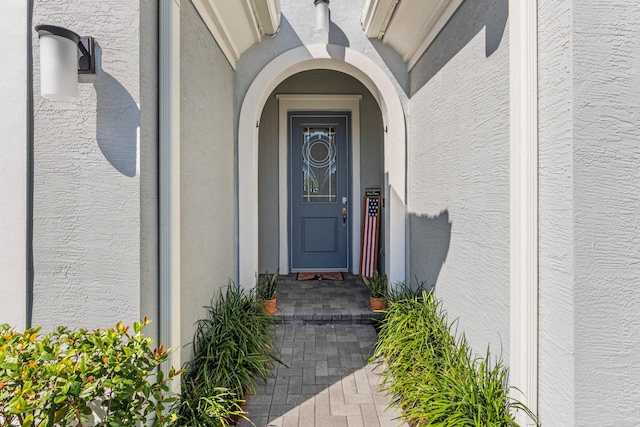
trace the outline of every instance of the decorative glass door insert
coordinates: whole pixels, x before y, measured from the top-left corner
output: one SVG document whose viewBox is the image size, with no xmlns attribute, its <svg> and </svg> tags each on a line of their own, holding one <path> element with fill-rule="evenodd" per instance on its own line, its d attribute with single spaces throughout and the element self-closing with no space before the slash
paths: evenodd
<svg viewBox="0 0 640 427">
<path fill-rule="evenodd" d="M 303 145 L 300 151 L 302 157 L 301 161 L 302 169 L 302 199 L 304 203 L 333 202 L 337 202 L 336 185 L 337 176 L 336 163 L 337 152 L 335 127 L 307 127 L 303 129 L 302 141 Z"/>
</svg>

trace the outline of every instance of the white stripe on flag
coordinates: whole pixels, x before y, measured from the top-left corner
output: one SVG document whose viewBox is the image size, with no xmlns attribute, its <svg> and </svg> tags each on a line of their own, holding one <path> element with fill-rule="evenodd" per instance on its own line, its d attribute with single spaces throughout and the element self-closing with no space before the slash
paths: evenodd
<svg viewBox="0 0 640 427">
<path fill-rule="evenodd" d="M 361 267 L 360 268 L 361 275 L 368 277 L 372 277 L 376 268 L 376 260 L 378 240 L 378 232 L 380 209 L 380 197 L 366 197 L 364 205 L 365 209 L 364 213 L 362 239 Z"/>
<path fill-rule="evenodd" d="M 369 221 L 369 217 L 367 216 L 366 224 L 365 229 L 365 236 L 364 259 L 364 264 L 363 268 L 364 274 L 365 276 L 369 277 L 369 248 L 371 244 L 370 240 L 369 225 L 370 227 Z"/>
<path fill-rule="evenodd" d="M 370 220 L 370 231 L 371 237 L 370 239 L 371 243 L 369 247 L 369 272 L 370 276 L 373 276 L 375 265 L 375 252 L 377 244 L 376 243 L 376 231 L 377 217 L 372 216 Z"/>
</svg>

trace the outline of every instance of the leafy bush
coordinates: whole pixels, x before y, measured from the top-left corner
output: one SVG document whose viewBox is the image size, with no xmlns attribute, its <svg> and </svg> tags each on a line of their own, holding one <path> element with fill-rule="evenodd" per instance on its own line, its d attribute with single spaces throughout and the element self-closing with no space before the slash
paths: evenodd
<svg viewBox="0 0 640 427">
<path fill-rule="evenodd" d="M 393 402 L 403 409 L 403 419 L 411 425 L 504 427 L 517 426 L 513 411 L 519 409 L 535 419 L 532 413 L 521 403 L 509 397 L 508 370 L 497 358 L 492 364 L 489 349 L 484 358 L 474 356 L 464 336 L 455 337 L 440 303 L 433 295 L 422 290 L 412 292 L 405 287 L 391 301 L 379 333 L 373 358 L 381 362 L 386 361 L 386 367 L 383 373 L 383 386 L 393 397 Z"/>
<path fill-rule="evenodd" d="M 220 294 L 216 301 L 207 308 L 208 316 L 198 322 L 193 343 L 193 359 L 185 365 L 185 373 L 182 378 L 182 394 L 177 411 L 179 415 L 178 422 L 182 425 L 203 425 L 216 427 L 228 425 L 230 418 L 245 416 L 239 407 L 244 396 L 255 391 L 257 375 L 266 381 L 267 376 L 272 372 L 276 362 L 280 362 L 272 349 L 272 337 L 275 326 L 275 321 L 272 316 L 264 314 L 262 304 L 256 297 L 254 292 L 241 289 L 230 283 L 226 290 Z"/>
<path fill-rule="evenodd" d="M 61 326 L 51 333 L 38 337 L 41 328 L 33 328 L 19 334 L 5 324 L 0 326 L 0 426 L 48 426 L 87 425 L 97 418 L 96 426 L 134 425 L 139 421 L 145 421 L 155 414 L 155 419 L 150 422 L 155 426 L 169 424 L 171 417 L 164 414 L 164 404 L 174 399 L 167 396 L 169 380 L 179 373 L 172 369 L 166 379 L 158 366 L 167 360 L 169 350 L 162 347 L 151 350 L 151 339 L 143 336 L 140 331 L 150 322 L 145 319 L 133 325 L 133 335 L 129 333 L 129 327 L 119 322 L 115 328 L 89 332 L 85 329 L 73 331 Z"/>
</svg>

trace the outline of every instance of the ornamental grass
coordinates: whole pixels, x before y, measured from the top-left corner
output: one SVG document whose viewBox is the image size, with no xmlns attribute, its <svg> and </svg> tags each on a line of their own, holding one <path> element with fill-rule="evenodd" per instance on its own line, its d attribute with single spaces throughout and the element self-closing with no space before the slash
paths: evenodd
<svg viewBox="0 0 640 427">
<path fill-rule="evenodd" d="M 473 353 L 464 335 L 457 336 L 449 323 L 441 302 L 434 297 L 433 293 L 420 290 L 412 292 L 405 288 L 397 291 L 389 304 L 385 319 L 380 327 L 373 358 L 384 368 L 382 386 L 392 397 L 392 403 L 402 409 L 404 421 L 413 426 L 439 426 L 514 427 L 519 425 L 515 420 L 515 411 L 522 410 L 536 423 L 534 415 L 520 402 L 509 396 L 508 370 L 498 358 L 492 357 L 488 348 L 484 357 L 479 357 Z"/>
<path fill-rule="evenodd" d="M 193 342 L 193 359 L 185 365 L 185 372 L 182 377 L 180 405 L 177 411 L 179 417 L 178 424 L 186 426 L 199 426 L 226 427 L 239 418 L 246 418 L 241 406 L 244 396 L 255 392 L 257 378 L 261 378 L 266 382 L 267 376 L 272 373 L 276 363 L 281 363 L 272 347 L 272 339 L 275 327 L 274 317 L 264 313 L 262 303 L 256 296 L 254 291 L 246 291 L 231 283 L 207 309 L 207 317 L 198 322 Z"/>
</svg>

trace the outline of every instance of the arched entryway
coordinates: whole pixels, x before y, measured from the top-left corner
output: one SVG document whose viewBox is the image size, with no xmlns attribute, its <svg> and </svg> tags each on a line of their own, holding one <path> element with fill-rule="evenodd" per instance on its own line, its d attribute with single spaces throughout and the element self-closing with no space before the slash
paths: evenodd
<svg viewBox="0 0 640 427">
<path fill-rule="evenodd" d="M 379 104 L 384 124 L 384 171 L 385 181 L 383 190 L 385 201 L 385 269 L 392 283 L 405 280 L 405 256 L 406 138 L 404 114 L 396 89 L 387 75 L 372 61 L 360 52 L 342 46 L 328 45 L 313 45 L 292 49 L 273 59 L 256 77 L 248 90 L 241 107 L 238 134 L 238 148 L 239 174 L 238 180 L 239 214 L 239 282 L 244 286 L 252 285 L 258 271 L 258 146 L 259 129 L 258 125 L 263 108 L 269 95 L 285 79 L 299 72 L 316 69 L 335 70 L 349 75 L 360 81 L 371 93 Z"/>
</svg>

